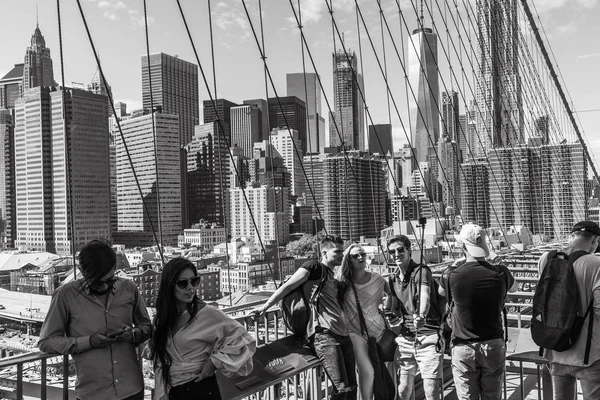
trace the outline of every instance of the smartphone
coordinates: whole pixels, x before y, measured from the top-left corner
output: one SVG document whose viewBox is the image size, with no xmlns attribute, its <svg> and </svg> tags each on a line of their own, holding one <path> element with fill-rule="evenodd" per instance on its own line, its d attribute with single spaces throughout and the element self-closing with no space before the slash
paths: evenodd
<svg viewBox="0 0 600 400">
<path fill-rule="evenodd" d="M 126 332 L 128 330 L 126 329 L 122 329 L 112 332 L 106 334 L 106 337 L 110 338 L 114 338 Z"/>
</svg>

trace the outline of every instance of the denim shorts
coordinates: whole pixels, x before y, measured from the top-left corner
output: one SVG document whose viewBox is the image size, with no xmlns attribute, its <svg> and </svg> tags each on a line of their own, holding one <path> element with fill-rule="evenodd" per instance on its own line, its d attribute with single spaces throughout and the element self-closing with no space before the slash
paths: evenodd
<svg viewBox="0 0 600 400">
<path fill-rule="evenodd" d="M 398 367 L 400 374 L 412 375 L 416 375 L 418 369 L 421 373 L 421 377 L 426 378 L 435 379 L 443 377 L 442 371 L 443 357 L 443 352 L 438 353 L 436 350 L 436 345 L 438 341 L 438 334 L 431 335 L 418 335 L 416 347 L 414 338 L 406 337 L 401 335 L 396 338 L 396 342 L 398 346 L 395 357 L 395 363 Z"/>
</svg>

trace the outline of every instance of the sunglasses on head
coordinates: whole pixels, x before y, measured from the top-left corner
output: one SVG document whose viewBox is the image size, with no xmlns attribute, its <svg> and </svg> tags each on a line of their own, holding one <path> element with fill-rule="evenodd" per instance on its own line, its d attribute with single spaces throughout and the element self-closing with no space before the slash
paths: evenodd
<svg viewBox="0 0 600 400">
<path fill-rule="evenodd" d="M 406 250 L 406 249 L 402 247 L 399 247 L 395 249 L 390 249 L 389 248 L 388 253 L 393 256 L 394 255 L 397 253 L 398 254 L 403 254 Z"/>
<path fill-rule="evenodd" d="M 351 254 L 350 256 L 354 259 L 358 259 L 360 257 L 364 259 L 365 259 L 367 255 L 365 252 L 361 252 L 359 253 Z"/>
<path fill-rule="evenodd" d="M 177 287 L 181 289 L 186 289 L 188 286 L 188 282 L 193 287 L 197 287 L 199 284 L 201 279 L 199 276 L 195 276 L 188 279 L 180 279 L 176 281 L 176 283 Z"/>
</svg>

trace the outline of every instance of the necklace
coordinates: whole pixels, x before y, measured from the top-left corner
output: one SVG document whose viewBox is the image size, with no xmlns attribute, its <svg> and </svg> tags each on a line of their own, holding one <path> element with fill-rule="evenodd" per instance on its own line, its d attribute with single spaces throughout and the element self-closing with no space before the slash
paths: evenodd
<svg viewBox="0 0 600 400">
<path fill-rule="evenodd" d="M 187 309 L 183 309 L 185 310 L 176 313 L 176 316 L 180 316 L 184 315 L 188 313 L 188 310 Z"/>
</svg>

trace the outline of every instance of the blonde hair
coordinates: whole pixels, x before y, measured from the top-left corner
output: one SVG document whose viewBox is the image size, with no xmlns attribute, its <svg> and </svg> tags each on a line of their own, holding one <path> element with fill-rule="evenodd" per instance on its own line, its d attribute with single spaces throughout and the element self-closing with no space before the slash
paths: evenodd
<svg viewBox="0 0 600 400">
<path fill-rule="evenodd" d="M 351 263 L 351 258 L 350 253 L 353 249 L 358 248 L 363 249 L 361 245 L 357 243 L 353 243 L 346 248 L 341 265 L 337 269 L 335 273 L 335 278 L 338 283 L 338 290 L 337 299 L 339 304 L 343 309 L 344 298 L 347 291 L 353 281 L 354 273 L 354 269 Z"/>
</svg>

